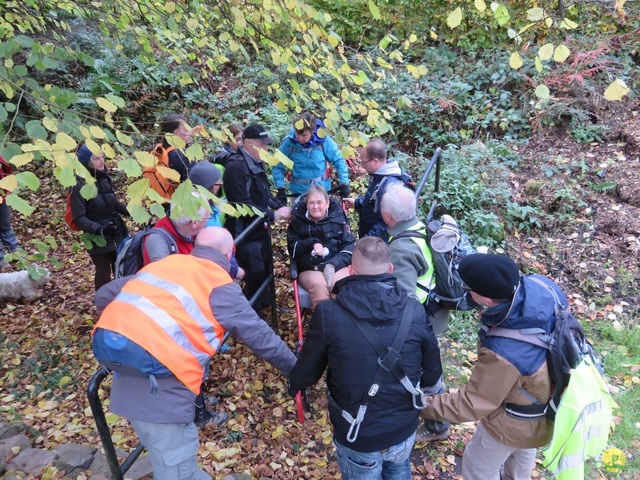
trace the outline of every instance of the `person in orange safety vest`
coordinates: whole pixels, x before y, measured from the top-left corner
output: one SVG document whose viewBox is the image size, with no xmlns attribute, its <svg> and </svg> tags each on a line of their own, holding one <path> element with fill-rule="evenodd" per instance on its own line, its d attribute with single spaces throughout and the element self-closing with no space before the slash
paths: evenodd
<svg viewBox="0 0 640 480">
<path fill-rule="evenodd" d="M 293 353 L 265 322 L 259 318 L 242 293 L 241 287 L 228 276 L 233 240 L 228 231 L 219 227 L 207 227 L 198 234 L 193 251 L 188 255 L 172 255 L 144 267 L 135 275 L 112 281 L 96 293 L 95 304 L 102 313 L 95 327 L 121 334 L 144 348 L 170 371 L 172 375 L 156 377 L 156 388 L 150 389 L 149 377 L 119 373 L 114 376 L 110 399 L 110 410 L 117 415 L 128 418 L 149 454 L 156 480 L 211 479 L 209 475 L 197 467 L 196 456 L 199 446 L 198 432 L 194 420 L 196 397 L 208 372 L 208 363 L 221 345 L 225 332 L 244 343 L 256 354 L 288 376 L 296 361 Z"/>
</svg>

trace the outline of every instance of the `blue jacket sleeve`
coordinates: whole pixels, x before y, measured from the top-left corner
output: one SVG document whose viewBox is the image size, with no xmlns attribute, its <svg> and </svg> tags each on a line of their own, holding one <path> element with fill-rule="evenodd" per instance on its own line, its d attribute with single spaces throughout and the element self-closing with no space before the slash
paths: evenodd
<svg viewBox="0 0 640 480">
<path fill-rule="evenodd" d="M 285 166 L 281 163 L 272 168 L 272 175 L 274 186 L 275 184 L 276 189 L 282 188 L 286 188 L 285 179 Z M 289 140 L 287 136 L 282 142 L 279 149 L 283 154 L 289 158 L 290 147 L 288 146 Z"/>
<path fill-rule="evenodd" d="M 334 140 L 330 137 L 326 137 L 323 146 L 325 156 L 337 171 L 338 181 L 341 184 L 349 184 L 348 168 L 346 162 Z"/>
</svg>

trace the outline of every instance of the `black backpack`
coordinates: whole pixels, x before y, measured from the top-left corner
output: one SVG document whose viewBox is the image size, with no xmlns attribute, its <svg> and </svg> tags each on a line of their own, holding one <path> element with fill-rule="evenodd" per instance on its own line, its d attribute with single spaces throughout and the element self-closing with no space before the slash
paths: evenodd
<svg viewBox="0 0 640 480">
<path fill-rule="evenodd" d="M 149 227 L 144 230 L 138 232 L 132 235 L 128 235 L 119 245 L 117 251 L 117 256 L 115 264 L 115 279 L 135 274 L 142 268 L 144 261 L 142 250 L 143 242 L 146 237 L 151 234 L 163 235 L 169 246 L 171 254 L 177 253 L 177 244 L 174 238 L 167 232 L 160 228 Z"/>
<path fill-rule="evenodd" d="M 569 382 L 571 371 L 588 355 L 598 370 L 603 374 L 602 363 L 590 342 L 586 339 L 582 326 L 566 306 L 561 303 L 555 290 L 543 281 L 533 276 L 525 277 L 545 287 L 553 295 L 555 302 L 555 326 L 551 332 L 547 332 L 543 329 L 535 328 L 530 328 L 522 330 L 515 330 L 497 327 L 486 330 L 486 336 L 496 336 L 510 338 L 529 343 L 547 349 L 547 363 L 552 386 L 548 403 L 529 406 L 506 404 L 505 408 L 510 414 L 525 418 L 532 418 L 546 416 L 550 421 L 554 420 L 562 396 Z"/>
<path fill-rule="evenodd" d="M 446 309 L 464 311 L 473 309 L 476 305 L 472 298 L 466 294 L 458 270 L 459 264 L 465 256 L 476 253 L 475 249 L 471 244 L 467 235 L 458 226 L 451 216 L 444 215 L 441 220 L 432 220 L 427 225 L 427 235 L 414 231 L 406 231 L 391 239 L 392 241 L 398 238 L 415 237 L 425 239 L 432 255 L 436 279 L 435 288 L 430 292 L 429 300 L 434 301 Z M 447 242 L 433 241 L 446 235 L 451 239 Z"/>
</svg>

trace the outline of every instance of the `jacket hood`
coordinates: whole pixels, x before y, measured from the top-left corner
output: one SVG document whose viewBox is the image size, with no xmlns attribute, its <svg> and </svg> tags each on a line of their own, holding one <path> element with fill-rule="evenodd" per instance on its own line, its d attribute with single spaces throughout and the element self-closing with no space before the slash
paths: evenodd
<svg viewBox="0 0 640 480">
<path fill-rule="evenodd" d="M 512 303 L 505 303 L 489 309 L 483 314 L 481 321 L 490 326 L 500 325 L 501 327 L 511 329 L 542 328 L 549 332 L 553 323 L 555 308 L 555 300 L 550 292 L 534 281 L 526 277 L 521 277 Z M 536 276 L 556 291 L 561 302 L 567 305 L 567 300 L 562 291 L 544 277 Z"/>
<path fill-rule="evenodd" d="M 302 144 L 299 143 L 296 138 L 296 130 L 292 127 L 289 133 L 288 137 L 294 144 L 299 145 L 304 148 L 310 148 L 317 145 L 321 144 L 325 141 L 325 137 L 318 137 L 318 130 L 321 128 L 326 128 L 325 124 L 320 120 L 316 118 L 316 126 L 309 142 Z"/>
<path fill-rule="evenodd" d="M 317 223 L 307 218 L 306 195 L 302 195 L 294 207 L 292 212 L 292 216 L 297 217 L 307 223 Z M 344 212 L 342 210 L 341 203 L 336 199 L 330 197 L 329 202 L 330 200 L 327 218 L 318 221 L 322 222 L 337 218 L 342 220 Z"/>
<path fill-rule="evenodd" d="M 408 298 L 406 292 L 397 286 L 395 277 L 390 274 L 383 274 L 379 275 L 356 275 L 347 277 L 339 281 L 333 289 L 338 292 L 336 299 L 342 307 L 356 317 L 365 319 L 373 323 L 392 321 L 398 318 L 398 312 L 402 309 Z"/>
<path fill-rule="evenodd" d="M 391 175 L 398 175 L 402 174 L 402 172 L 397 161 L 391 161 L 381 166 L 373 175 L 380 175 L 384 176 Z"/>
</svg>

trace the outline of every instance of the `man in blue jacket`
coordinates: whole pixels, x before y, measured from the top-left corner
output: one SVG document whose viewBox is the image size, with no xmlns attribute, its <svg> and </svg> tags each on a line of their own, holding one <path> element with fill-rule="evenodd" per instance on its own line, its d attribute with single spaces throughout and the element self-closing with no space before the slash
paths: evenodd
<svg viewBox="0 0 640 480">
<path fill-rule="evenodd" d="M 343 479 L 360 478 L 391 478 L 399 480 L 411 480 L 410 454 L 412 449 L 421 405 L 416 403 L 415 391 L 435 393 L 440 390 L 442 370 L 438 343 L 421 305 L 398 286 L 392 272 L 389 247 L 380 238 L 368 237 L 356 243 L 350 268 L 351 275 L 336 284 L 337 298 L 319 303 L 313 314 L 301 354 L 290 376 L 290 393 L 294 394 L 317 382 L 328 365 L 327 380 L 330 418 L 334 428 L 334 442 L 338 463 Z M 394 367 L 389 374 L 378 367 L 379 349 L 396 359 L 401 371 L 408 379 L 409 387 L 416 387 L 413 392 L 398 381 Z M 373 347 L 364 322 L 382 344 L 382 349 Z"/>
</svg>

